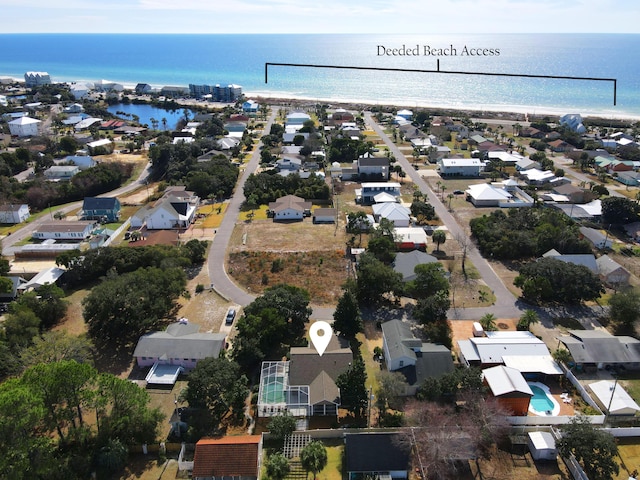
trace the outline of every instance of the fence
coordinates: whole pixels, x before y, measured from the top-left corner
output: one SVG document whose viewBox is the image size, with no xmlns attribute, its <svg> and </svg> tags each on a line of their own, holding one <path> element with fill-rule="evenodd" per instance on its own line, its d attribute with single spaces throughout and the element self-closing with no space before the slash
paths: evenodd
<svg viewBox="0 0 640 480">
<path fill-rule="evenodd" d="M 124 230 L 129 228 L 130 223 L 130 219 L 127 219 L 104 243 L 103 246 L 107 246 L 123 232 Z"/>
</svg>

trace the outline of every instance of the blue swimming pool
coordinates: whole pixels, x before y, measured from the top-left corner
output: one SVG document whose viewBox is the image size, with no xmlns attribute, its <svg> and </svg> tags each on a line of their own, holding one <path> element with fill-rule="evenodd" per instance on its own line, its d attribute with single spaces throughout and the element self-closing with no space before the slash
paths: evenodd
<svg viewBox="0 0 640 480">
<path fill-rule="evenodd" d="M 544 416 L 553 415 L 558 415 L 560 408 L 558 402 L 553 399 L 547 386 L 539 382 L 527 382 L 534 395 L 530 400 L 529 409 L 530 412 L 536 415 Z"/>
<path fill-rule="evenodd" d="M 553 409 L 554 405 L 552 401 L 548 397 L 544 391 L 539 387 L 534 385 L 530 385 L 531 388 L 534 394 L 530 401 L 530 405 L 538 412 L 545 412 Z"/>
</svg>

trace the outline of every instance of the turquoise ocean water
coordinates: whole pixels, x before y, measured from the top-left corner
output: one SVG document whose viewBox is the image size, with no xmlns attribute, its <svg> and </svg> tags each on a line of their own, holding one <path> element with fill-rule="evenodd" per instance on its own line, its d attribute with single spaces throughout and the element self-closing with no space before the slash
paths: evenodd
<svg viewBox="0 0 640 480">
<path fill-rule="evenodd" d="M 25 71 L 47 71 L 54 81 L 92 81 L 105 79 L 131 85 L 142 82 L 158 86 L 198 84 L 240 84 L 246 94 L 255 95 L 402 105 L 410 107 L 428 106 L 543 113 L 577 113 L 616 117 L 640 117 L 640 35 L 619 34 L 384 35 L 253 35 L 8 34 L 1 35 L 0 76 L 22 77 Z M 441 70 L 539 75 L 616 78 L 617 82 L 617 105 L 613 107 L 613 82 L 607 82 L 402 72 L 288 67 L 269 67 L 269 82 L 265 85 L 265 62 L 424 70 L 436 70 L 439 59 Z"/>
</svg>

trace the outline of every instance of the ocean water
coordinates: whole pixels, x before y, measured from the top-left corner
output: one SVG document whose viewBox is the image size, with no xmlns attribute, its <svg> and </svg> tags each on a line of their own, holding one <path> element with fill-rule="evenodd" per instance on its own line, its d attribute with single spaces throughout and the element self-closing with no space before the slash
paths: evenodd
<svg viewBox="0 0 640 480">
<path fill-rule="evenodd" d="M 105 79 L 131 85 L 142 82 L 157 86 L 199 84 L 240 84 L 247 95 L 401 105 L 410 107 L 427 106 L 542 113 L 577 113 L 610 117 L 640 117 L 640 35 L 619 34 L 379 35 L 249 35 L 1 34 L 0 76 L 22 78 L 25 71 L 47 71 L 54 81 L 93 81 Z M 488 73 L 609 78 L 617 80 L 617 105 L 613 106 L 614 90 L 612 82 L 390 71 L 271 66 L 265 84 L 265 62 L 417 70 L 437 70 L 441 70 Z M 485 55 L 475 55 L 483 49 Z"/>
</svg>

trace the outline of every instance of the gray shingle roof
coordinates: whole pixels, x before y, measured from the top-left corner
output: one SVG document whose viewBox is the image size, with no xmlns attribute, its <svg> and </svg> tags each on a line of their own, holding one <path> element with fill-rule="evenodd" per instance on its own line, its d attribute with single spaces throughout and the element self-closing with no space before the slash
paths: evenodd
<svg viewBox="0 0 640 480">
<path fill-rule="evenodd" d="M 139 340 L 134 352 L 133 357 L 145 357 L 158 358 L 163 357 L 168 359 L 177 358 L 183 359 L 187 358 L 198 360 L 211 357 L 218 358 L 220 351 L 224 348 L 226 335 L 218 333 L 198 333 L 199 325 L 189 324 L 173 323 L 164 332 L 153 332 L 142 336 Z"/>
</svg>

